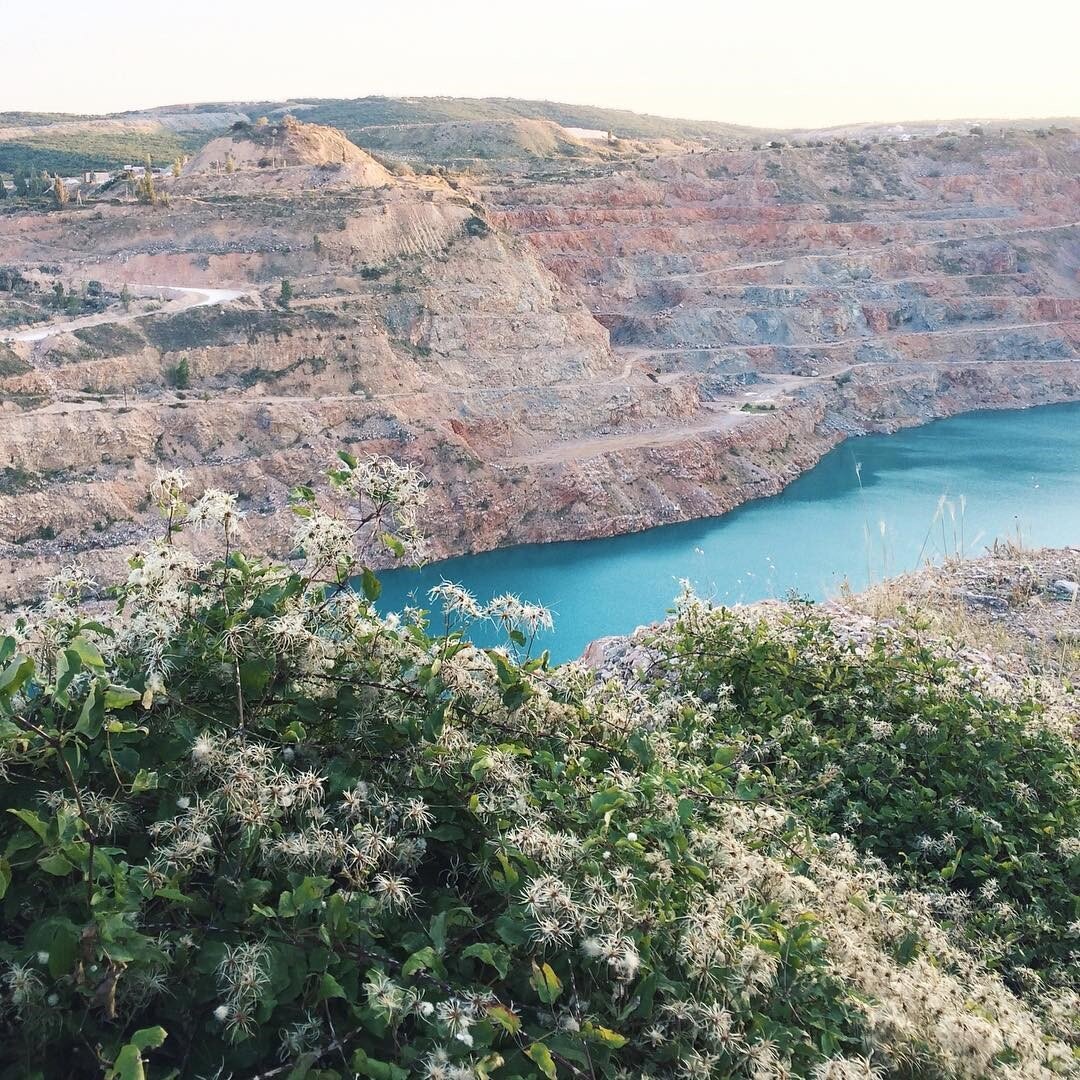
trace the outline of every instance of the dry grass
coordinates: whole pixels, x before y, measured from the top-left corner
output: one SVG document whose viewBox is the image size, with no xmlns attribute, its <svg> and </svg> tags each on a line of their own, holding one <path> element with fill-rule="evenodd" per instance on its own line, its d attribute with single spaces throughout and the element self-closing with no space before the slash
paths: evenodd
<svg viewBox="0 0 1080 1080">
<path fill-rule="evenodd" d="M 1029 675 L 1068 684 L 1080 682 L 1080 596 L 1055 588 L 1055 581 L 1080 582 L 1080 549 L 1030 549 L 1008 542 L 996 544 L 985 557 L 973 560 L 955 560 L 881 583 L 860 594 L 845 592 L 833 603 L 836 607 L 883 624 L 915 623 L 934 636 L 962 646 L 964 651 L 984 654 L 996 668 L 1017 676 Z"/>
</svg>

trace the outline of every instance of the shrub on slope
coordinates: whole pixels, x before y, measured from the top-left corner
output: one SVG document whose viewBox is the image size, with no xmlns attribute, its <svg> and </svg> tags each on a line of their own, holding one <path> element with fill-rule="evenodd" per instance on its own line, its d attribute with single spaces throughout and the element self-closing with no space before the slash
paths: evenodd
<svg viewBox="0 0 1080 1080">
<path fill-rule="evenodd" d="M 420 613 L 377 615 L 378 582 L 362 559 L 372 541 L 405 555 L 417 549 L 418 477 L 385 461 L 344 458 L 330 477 L 348 512 L 332 515 L 307 488 L 295 492 L 298 560 L 285 567 L 242 556 L 235 498 L 212 490 L 188 506 L 179 474 L 162 475 L 153 492 L 165 516 L 165 537 L 134 562 L 114 617 L 90 613 L 78 572 L 61 575 L 42 610 L 17 621 L 0 645 L 0 742 L 7 810 L 0 827 L 3 919 L 0 1067 L 4 1076 L 242 1076 L 444 1078 L 717 1076 L 855 1078 L 894 1076 L 1053 1077 L 1074 1067 L 1052 1007 L 1043 1015 L 937 924 L 919 895 L 899 892 L 885 867 L 838 837 L 816 836 L 766 762 L 730 750 L 737 714 L 725 695 L 602 683 L 575 664 L 552 669 L 528 647 L 547 613 L 506 596 L 482 606 L 455 586 L 437 590 L 452 625 L 433 636 Z M 481 617 L 507 629 L 507 649 L 482 651 L 467 643 L 460 626 Z M 181 529 L 216 529 L 221 558 L 202 564 L 183 548 Z"/>
<path fill-rule="evenodd" d="M 1080 763 L 1069 727 L 1048 721 L 1035 701 L 1006 704 L 975 673 L 965 671 L 925 641 L 918 625 L 859 644 L 838 634 L 832 622 L 803 605 L 788 606 L 773 619 L 750 619 L 690 602 L 653 645 L 663 658 L 655 672 L 675 671 L 678 684 L 725 705 L 727 719 L 715 757 L 750 762 L 754 791 L 776 791 L 816 829 L 840 832 L 862 852 L 880 858 L 905 884 L 923 891 L 941 918 L 964 932 L 1017 986 L 1033 980 L 1075 985 L 1080 932 Z"/>
</svg>

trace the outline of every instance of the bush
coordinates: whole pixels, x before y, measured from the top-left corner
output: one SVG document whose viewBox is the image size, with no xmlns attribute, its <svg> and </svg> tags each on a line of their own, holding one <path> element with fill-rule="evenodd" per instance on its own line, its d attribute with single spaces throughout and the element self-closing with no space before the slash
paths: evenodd
<svg viewBox="0 0 1080 1080">
<path fill-rule="evenodd" d="M 167 380 L 172 387 L 181 390 L 189 389 L 191 380 L 190 369 L 190 365 L 187 358 L 183 356 L 176 365 L 169 368 L 166 374 Z"/>
<path fill-rule="evenodd" d="M 859 850 L 882 860 L 908 885 L 924 892 L 943 919 L 965 934 L 1019 985 L 1032 967 L 1048 982 L 1065 983 L 1075 976 L 1080 870 L 1080 761 L 1066 733 L 1041 721 L 1039 707 L 1029 700 L 1013 707 L 979 690 L 978 683 L 921 641 L 916 629 L 860 647 L 837 636 L 830 621 L 804 607 L 778 626 L 743 620 L 723 611 L 679 630 L 675 651 L 688 657 L 679 669 L 682 685 L 709 696 L 726 695 L 733 708 L 725 737 L 735 747 L 748 740 L 769 748 L 768 782 L 817 829 L 842 832 Z"/>
<path fill-rule="evenodd" d="M 236 497 L 210 490 L 189 506 L 179 473 L 161 474 L 152 493 L 164 517 L 163 538 L 134 560 L 111 617 L 82 603 L 85 578 L 73 570 L 59 576 L 42 611 L 19 619 L 0 643 L 0 746 L 10 812 L 0 822 L 4 924 L 0 1060 L 7 1076 L 229 1076 L 486 1078 L 635 1076 L 872 1078 L 881 1075 L 1050 1077 L 1068 1068 L 1069 1052 L 1031 1008 L 955 942 L 887 874 L 841 838 L 819 837 L 782 797 L 787 775 L 756 730 L 773 716 L 752 691 L 754 680 L 785 676 L 769 640 L 722 640 L 703 606 L 686 599 L 654 667 L 692 665 L 694 633 L 745 679 L 734 692 L 721 691 L 719 667 L 687 667 L 700 692 L 662 683 L 600 682 L 575 664 L 553 669 L 530 648 L 548 613 L 507 595 L 483 605 L 455 585 L 434 589 L 446 622 L 434 635 L 422 614 L 378 615 L 379 580 L 367 567 L 378 544 L 407 559 L 423 553 L 416 522 L 424 491 L 414 470 L 345 454 L 329 475 L 336 504 L 305 487 L 292 493 L 297 559 L 285 566 L 243 556 Z M 472 619 L 496 622 L 508 636 L 504 649 L 478 650 L 463 634 Z M 202 563 L 182 546 L 183 529 L 213 529 L 221 555 Z M 848 692 L 824 673 L 792 683 L 791 702 Z M 788 692 L 761 683 L 767 702 Z"/>
<path fill-rule="evenodd" d="M 468 218 L 465 223 L 465 231 L 470 236 L 481 238 L 487 237 L 491 232 L 491 227 L 483 218 L 473 215 Z"/>
</svg>

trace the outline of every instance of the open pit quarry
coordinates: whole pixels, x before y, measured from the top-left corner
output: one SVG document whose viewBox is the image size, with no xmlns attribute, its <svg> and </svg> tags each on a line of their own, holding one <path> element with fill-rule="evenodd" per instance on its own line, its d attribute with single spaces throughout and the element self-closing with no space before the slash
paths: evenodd
<svg viewBox="0 0 1080 1080">
<path fill-rule="evenodd" d="M 0 602 L 17 603 L 37 591 L 58 565 L 80 561 L 102 582 L 117 579 L 133 549 L 160 528 L 146 492 L 158 469 L 184 467 L 196 492 L 211 485 L 240 493 L 249 547 L 287 555 L 280 509 L 294 484 L 315 482 L 338 449 L 417 462 L 431 480 L 427 531 L 436 557 L 510 544 L 604 536 L 723 512 L 746 500 L 776 492 L 846 436 L 894 429 L 966 410 L 1068 401 L 1080 394 L 1080 134 L 939 137 L 750 150 L 637 146 L 621 156 L 571 157 L 478 174 L 389 169 L 331 129 L 287 121 L 261 128 L 244 125 L 210 142 L 147 203 L 119 182 L 62 209 L 0 203 L 0 269 L 18 270 L 22 287 L 0 296 Z M 101 311 L 75 317 L 45 303 L 58 281 L 70 294 L 97 282 Z"/>
</svg>

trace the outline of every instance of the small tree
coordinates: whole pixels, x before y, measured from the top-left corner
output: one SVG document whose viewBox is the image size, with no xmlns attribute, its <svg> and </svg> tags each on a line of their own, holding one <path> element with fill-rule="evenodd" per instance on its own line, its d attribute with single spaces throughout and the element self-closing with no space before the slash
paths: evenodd
<svg viewBox="0 0 1080 1080">
<path fill-rule="evenodd" d="M 293 297 L 293 288 L 290 281 L 282 277 L 280 287 L 279 302 L 283 307 L 288 307 Z"/>
<path fill-rule="evenodd" d="M 226 158 L 225 166 L 226 172 L 230 174 L 235 172 L 236 168 L 236 160 L 233 154 L 230 152 Z"/>
<path fill-rule="evenodd" d="M 172 166 L 172 174 L 174 178 L 180 178 L 182 167 L 182 161 L 180 157 L 174 159 Z"/>
<path fill-rule="evenodd" d="M 187 358 L 183 357 L 176 365 L 168 370 L 167 377 L 170 384 L 178 390 L 187 390 L 190 386 L 190 366 Z"/>
<path fill-rule="evenodd" d="M 62 178 L 58 174 L 54 177 L 52 191 L 54 200 L 57 206 L 61 208 L 67 205 L 70 200 L 70 195 L 66 186 Z"/>
<path fill-rule="evenodd" d="M 129 310 L 131 299 L 131 295 L 127 284 L 125 283 L 122 288 L 120 295 L 120 301 L 125 311 Z"/>
<path fill-rule="evenodd" d="M 151 171 L 147 169 L 135 185 L 135 194 L 139 202 L 150 205 L 156 205 L 159 198 L 154 182 L 153 175 Z"/>
<path fill-rule="evenodd" d="M 8 194 L 5 181 L 4 180 L 2 174 L 0 174 L 0 200 L 6 199 Z"/>
<path fill-rule="evenodd" d="M 318 234 L 315 234 L 313 238 L 313 250 L 316 256 L 321 256 L 323 252 L 323 244 Z"/>
</svg>

